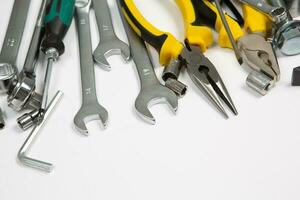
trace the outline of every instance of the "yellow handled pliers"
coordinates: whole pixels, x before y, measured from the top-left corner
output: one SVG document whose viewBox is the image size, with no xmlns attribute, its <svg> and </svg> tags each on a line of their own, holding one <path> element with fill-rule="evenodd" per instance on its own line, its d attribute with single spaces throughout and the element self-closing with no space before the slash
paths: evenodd
<svg viewBox="0 0 300 200">
<path fill-rule="evenodd" d="M 273 87 L 280 77 L 280 71 L 275 53 L 270 42 L 265 39 L 265 35 L 267 35 L 269 29 L 268 27 L 269 19 L 263 14 L 246 5 L 242 5 L 245 25 L 243 30 L 236 21 L 229 16 L 225 15 L 226 20 L 238 48 L 240 58 L 239 62 L 244 63 L 252 69 L 251 73 L 248 76 L 246 81 L 247 85 L 254 89 L 261 94 L 264 95 Z M 214 4 L 206 0 L 200 0 L 206 9 L 201 12 L 200 17 L 205 25 L 214 29 L 219 33 L 219 38 L 218 42 L 221 47 L 228 48 L 232 48 L 232 45 L 217 9 Z"/>
<path fill-rule="evenodd" d="M 225 85 L 215 67 L 202 53 L 204 51 L 213 43 L 213 37 L 212 32 L 209 27 L 203 26 L 199 20 L 199 15 L 201 11 L 201 8 L 199 4 L 200 0 L 176 0 L 177 5 L 180 7 L 185 21 L 186 29 L 186 39 L 184 43 L 177 40 L 171 33 L 160 31 L 144 18 L 137 8 L 132 0 L 119 0 L 123 14 L 134 31 L 145 41 L 154 47 L 159 52 L 161 65 L 165 66 L 167 69 L 176 65 L 180 67 L 185 66 L 190 77 L 198 87 L 213 103 L 224 116 L 228 117 L 225 110 L 222 105 L 222 100 L 234 114 L 238 113 Z"/>
</svg>

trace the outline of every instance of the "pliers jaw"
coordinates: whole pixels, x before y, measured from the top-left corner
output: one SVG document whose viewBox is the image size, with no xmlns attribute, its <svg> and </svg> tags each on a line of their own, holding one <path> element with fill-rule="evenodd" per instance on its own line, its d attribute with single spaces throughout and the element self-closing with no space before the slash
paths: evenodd
<svg viewBox="0 0 300 200">
<path fill-rule="evenodd" d="M 249 86 L 258 92 L 262 95 L 265 95 L 275 84 L 280 78 L 280 70 L 278 64 L 277 58 L 275 53 L 270 42 L 266 41 L 264 37 L 258 34 L 252 33 L 253 34 L 248 34 L 239 39 L 238 43 L 238 47 L 244 62 L 253 70 L 248 76 L 246 81 Z"/>
<path fill-rule="evenodd" d="M 221 113 L 227 118 L 229 118 L 222 104 L 222 100 L 226 104 L 231 111 L 236 115 L 238 114 L 237 110 L 233 102 L 225 85 L 215 67 L 209 60 L 209 59 L 204 56 L 201 50 L 198 46 L 190 45 L 186 42 L 186 47 L 183 49 L 179 58 L 184 66 L 185 66 L 190 77 L 194 83 L 199 89 L 203 91 L 205 95 L 209 98 Z"/>
</svg>

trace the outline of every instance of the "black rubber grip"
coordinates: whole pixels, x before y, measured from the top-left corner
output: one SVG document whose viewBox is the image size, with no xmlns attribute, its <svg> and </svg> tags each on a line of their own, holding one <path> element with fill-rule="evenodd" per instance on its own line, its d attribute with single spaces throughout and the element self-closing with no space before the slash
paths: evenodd
<svg viewBox="0 0 300 200">
<path fill-rule="evenodd" d="M 55 18 L 54 21 L 51 22 L 46 25 L 45 30 L 45 36 L 42 42 L 41 47 L 41 49 L 45 54 L 47 50 L 51 48 L 55 48 L 59 53 L 59 55 L 62 55 L 64 53 L 65 49 L 65 48 L 64 44 L 62 40 L 68 30 L 68 27 L 63 24 L 58 18 Z"/>
<path fill-rule="evenodd" d="M 206 26 L 210 27 L 214 29 L 217 18 L 217 17 L 216 13 L 207 6 L 203 1 L 204 0 L 190 0 L 193 5 L 195 11 L 196 19 L 194 23 L 191 25 L 196 26 Z"/>
<path fill-rule="evenodd" d="M 119 0 L 122 8 L 126 13 L 126 14 L 131 21 L 134 25 L 134 26 L 138 28 L 141 34 L 140 37 L 145 41 L 151 45 L 159 52 L 160 52 L 162 47 L 168 36 L 167 34 L 163 34 L 158 36 L 153 34 L 144 27 L 139 22 L 134 16 L 126 4 L 124 0 Z"/>
<path fill-rule="evenodd" d="M 73 0 L 50 0 L 46 7 L 45 26 L 45 36 L 42 42 L 41 47 L 41 49 L 45 54 L 48 49 L 53 48 L 54 48 L 58 51 L 59 55 L 63 54 L 65 50 L 65 47 L 62 41 L 66 34 L 69 29 L 73 16 L 75 8 L 75 1 Z"/>
</svg>

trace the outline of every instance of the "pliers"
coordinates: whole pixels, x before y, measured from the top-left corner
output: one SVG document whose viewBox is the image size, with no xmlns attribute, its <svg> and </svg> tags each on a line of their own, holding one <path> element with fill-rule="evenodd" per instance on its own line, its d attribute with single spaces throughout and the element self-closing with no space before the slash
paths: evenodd
<svg viewBox="0 0 300 200">
<path fill-rule="evenodd" d="M 264 95 L 271 89 L 280 78 L 280 71 L 276 55 L 272 47 L 272 44 L 265 39 L 266 36 L 269 29 L 268 27 L 269 19 L 264 15 L 246 5 L 242 5 L 245 24 L 243 30 L 236 21 L 227 15 L 225 17 L 238 48 L 240 59 L 240 64 L 244 63 L 252 69 L 252 71 L 248 76 L 246 81 L 247 85 L 261 94 Z M 212 3 L 205 0 L 198 0 L 201 2 L 203 9 L 200 17 L 205 25 L 214 29 L 219 33 L 219 46 L 225 48 L 233 48 L 229 38 L 216 7 Z"/>
<path fill-rule="evenodd" d="M 213 43 L 213 37 L 212 32 L 209 27 L 201 26 L 199 19 L 199 14 L 198 4 L 199 0 L 176 0 L 177 5 L 180 7 L 185 21 L 186 29 L 186 38 L 184 43 L 176 39 L 171 33 L 160 31 L 144 18 L 137 8 L 132 0 L 119 0 L 123 14 L 134 31 L 145 41 L 154 47 L 159 52 L 160 58 L 160 64 L 168 69 L 176 68 L 178 70 L 169 70 L 179 72 L 182 66 L 186 67 L 188 74 L 194 83 L 213 103 L 222 114 L 226 117 L 228 116 L 222 104 L 222 100 L 236 116 L 238 113 L 225 85 L 215 67 L 208 58 L 206 58 L 202 52 Z M 179 73 L 175 74 L 174 78 L 178 78 Z"/>
</svg>

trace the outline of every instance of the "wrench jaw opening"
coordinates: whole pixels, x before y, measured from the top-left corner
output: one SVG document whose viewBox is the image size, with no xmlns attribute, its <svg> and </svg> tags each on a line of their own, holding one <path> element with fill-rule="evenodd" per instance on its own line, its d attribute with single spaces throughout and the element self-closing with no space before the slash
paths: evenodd
<svg viewBox="0 0 300 200">
<path fill-rule="evenodd" d="M 94 106 L 96 105 L 92 105 L 88 106 L 82 106 L 81 108 L 74 118 L 74 123 L 77 130 L 82 134 L 86 136 L 89 136 L 89 134 L 86 124 L 92 121 L 99 120 L 102 122 L 104 128 L 106 128 L 108 123 L 108 113 L 106 109 L 100 105 Z"/>
<path fill-rule="evenodd" d="M 11 64 L 7 63 L 0 63 L 0 93 L 3 93 L 1 94 L 8 92 L 13 82 L 13 81 L 17 80 L 17 67 Z"/>
<path fill-rule="evenodd" d="M 93 54 L 93 57 L 96 63 L 98 64 L 104 69 L 108 71 L 112 70 L 111 69 L 111 67 L 107 60 L 110 57 L 116 55 L 121 55 L 125 62 L 128 62 L 130 58 L 130 50 L 128 45 L 122 41 L 115 37 L 108 41 L 100 41 L 99 45 L 98 46 L 95 50 Z"/>
<path fill-rule="evenodd" d="M 135 108 L 138 115 L 145 121 L 150 124 L 155 125 L 156 121 L 154 117 L 150 111 L 149 108 L 157 104 L 164 104 L 168 105 L 168 106 L 175 115 L 178 109 L 178 99 L 175 93 L 170 90 L 164 86 L 160 85 L 155 87 L 146 89 L 147 90 L 142 90 L 136 99 L 135 104 Z"/>
</svg>

